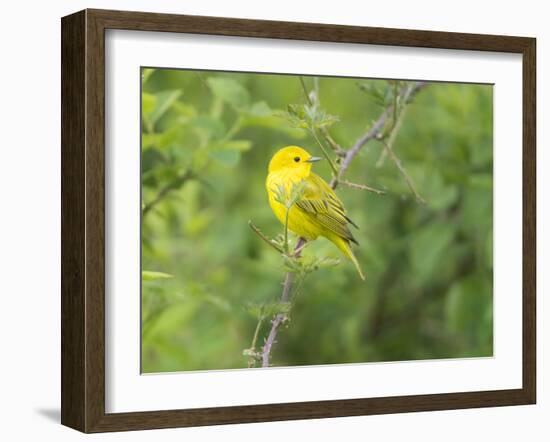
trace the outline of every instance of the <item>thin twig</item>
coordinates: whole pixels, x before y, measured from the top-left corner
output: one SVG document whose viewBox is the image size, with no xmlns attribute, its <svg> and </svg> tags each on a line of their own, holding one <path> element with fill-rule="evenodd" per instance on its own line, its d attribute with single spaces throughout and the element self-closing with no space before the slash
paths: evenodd
<svg viewBox="0 0 550 442">
<path fill-rule="evenodd" d="M 320 128 L 320 131 L 323 136 L 327 142 L 335 153 L 337 155 L 340 157 L 344 157 L 345 155 L 345 150 L 333 139 L 329 133 L 327 128 L 323 126 L 323 127 Z"/>
<path fill-rule="evenodd" d="M 323 126 L 318 128 L 325 140 L 333 150 L 337 156 L 342 156 L 345 154 L 345 150 L 333 139 L 329 132 L 327 127 Z M 319 77 L 313 77 L 315 104 L 317 108 L 321 107 L 319 87 Z M 304 82 L 302 86 L 305 86 Z"/>
<path fill-rule="evenodd" d="M 278 330 L 282 323 L 285 321 L 286 317 L 284 314 L 277 314 L 272 323 L 272 327 L 264 345 L 261 355 L 262 363 L 262 367 L 269 367 L 269 363 L 271 350 L 275 342 Z"/>
<path fill-rule="evenodd" d="M 249 355 L 248 367 L 250 368 L 255 366 L 256 358 L 257 360 L 256 345 L 257 341 L 261 327 L 265 318 L 265 317 L 261 311 L 260 314 L 255 330 L 250 348 L 247 350 L 250 352 Z"/>
<path fill-rule="evenodd" d="M 381 138 L 379 140 L 384 146 L 388 154 L 396 165 L 399 171 L 405 180 L 409 188 L 419 203 L 425 204 L 426 202 L 421 196 L 416 189 L 414 182 L 408 174 L 406 170 L 388 142 Z"/>
<path fill-rule="evenodd" d="M 304 94 L 307 101 L 310 106 L 313 106 L 313 103 L 310 97 L 306 87 L 305 82 L 302 76 L 299 76 L 299 78 L 302 88 Z"/>
<path fill-rule="evenodd" d="M 391 112 L 391 108 L 387 108 L 366 133 L 359 138 L 356 142 L 347 152 L 340 166 L 339 174 L 332 179 L 330 184 L 333 189 L 337 188 L 338 183 L 349 167 L 351 163 L 362 147 L 369 141 L 376 138 L 383 128 L 389 113 Z"/>
<path fill-rule="evenodd" d="M 278 252 L 282 254 L 286 253 L 285 252 L 285 251 L 276 244 L 265 235 L 264 235 L 258 227 L 253 224 L 251 220 L 250 221 L 249 219 L 248 224 L 253 231 L 267 244 L 273 248 Z"/>
<path fill-rule="evenodd" d="M 253 349 L 255 349 L 257 340 L 261 326 L 262 323 L 265 318 L 265 316 L 261 312 L 258 322 L 257 327 L 256 327 L 252 342 L 251 347 Z"/>
<path fill-rule="evenodd" d="M 301 246 L 297 246 L 294 250 L 292 255 L 294 258 L 299 257 L 302 250 L 312 242 L 303 241 L 303 243 Z"/>
<path fill-rule="evenodd" d="M 311 130 L 312 135 L 319 145 L 322 151 L 325 158 L 329 164 L 334 175 L 335 177 L 338 173 L 338 169 L 336 167 L 320 141 L 317 136 L 313 127 Z"/>
<path fill-rule="evenodd" d="M 340 166 L 340 169 L 338 175 L 332 179 L 330 184 L 333 189 L 337 187 L 339 182 L 351 164 L 354 158 L 368 141 L 379 138 L 384 128 L 386 121 L 393 113 L 394 104 L 385 109 L 379 117 L 367 131 L 356 142 L 347 152 Z M 425 86 L 425 83 L 420 82 L 416 82 L 404 89 L 402 97 L 400 99 L 405 106 L 419 90 Z"/>
<path fill-rule="evenodd" d="M 389 133 L 388 140 L 387 142 L 389 146 L 393 148 L 394 143 L 405 116 L 408 106 L 404 105 L 406 106 L 402 106 L 401 110 L 397 116 L 394 116 L 395 119 L 392 127 Z M 378 168 L 382 167 L 383 164 L 387 155 L 387 150 L 383 149 L 378 160 L 377 161 L 375 167 Z"/>
<path fill-rule="evenodd" d="M 270 356 L 272 348 L 276 340 L 277 334 L 280 327 L 287 319 L 287 315 L 283 313 L 278 313 L 272 321 L 272 325 L 269 333 L 261 352 L 262 367 L 269 367 Z M 285 276 L 281 298 L 281 303 L 289 302 L 291 292 L 295 274 L 292 272 L 287 272 Z M 300 237 L 294 249 L 294 255 L 296 258 L 300 256 L 300 252 L 303 248 L 306 240 Z"/>
<path fill-rule="evenodd" d="M 327 142 L 331 148 L 338 156 L 342 157 L 345 155 L 345 151 L 331 136 L 328 131 L 327 127 L 320 127 L 319 130 L 324 138 Z M 300 81 L 304 95 L 309 105 L 317 107 L 320 106 L 319 94 L 318 89 L 318 80 L 316 76 L 314 80 L 315 88 L 315 95 L 316 101 L 315 103 L 312 101 L 307 89 L 305 82 L 302 76 L 298 76 Z M 317 140 L 327 159 L 328 156 L 320 142 Z M 334 166 L 330 160 L 328 161 L 336 174 Z M 313 130 L 312 132 L 316 139 L 317 139 Z"/>
<path fill-rule="evenodd" d="M 340 184 L 345 185 L 349 187 L 368 191 L 380 195 L 382 195 L 386 193 L 385 191 L 378 189 L 362 184 L 355 183 L 345 180 L 341 179 L 339 182 Z"/>
</svg>

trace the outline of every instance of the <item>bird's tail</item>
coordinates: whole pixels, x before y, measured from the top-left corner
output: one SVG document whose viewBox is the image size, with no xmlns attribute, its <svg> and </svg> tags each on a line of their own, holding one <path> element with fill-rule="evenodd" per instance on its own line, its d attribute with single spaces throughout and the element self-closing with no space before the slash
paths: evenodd
<svg viewBox="0 0 550 442">
<path fill-rule="evenodd" d="M 362 280 L 366 279 L 364 274 L 357 259 L 354 254 L 348 241 L 340 237 L 338 237 L 332 241 L 337 245 L 337 246 L 353 263 L 358 273 Z"/>
</svg>

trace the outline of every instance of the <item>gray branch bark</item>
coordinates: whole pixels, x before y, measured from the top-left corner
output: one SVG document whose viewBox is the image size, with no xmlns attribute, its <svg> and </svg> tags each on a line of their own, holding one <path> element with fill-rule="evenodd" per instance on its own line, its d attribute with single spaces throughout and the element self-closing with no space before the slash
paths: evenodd
<svg viewBox="0 0 550 442">
<path fill-rule="evenodd" d="M 263 347 L 261 355 L 262 367 L 269 367 L 271 351 L 276 341 L 276 337 L 280 326 L 284 323 L 287 318 L 287 315 L 283 313 L 278 313 L 272 321 L 272 325 L 269 334 Z M 281 298 L 281 302 L 289 302 L 294 280 L 294 272 L 287 272 L 285 276 Z M 300 237 L 294 249 L 294 253 L 296 257 L 299 257 L 306 240 Z"/>
<path fill-rule="evenodd" d="M 364 133 L 346 153 L 341 163 L 339 171 L 336 177 L 332 179 L 330 184 L 333 189 L 337 187 L 341 179 L 350 166 L 353 160 L 360 151 L 368 142 L 381 136 L 386 123 L 389 117 L 393 115 L 394 109 L 394 105 L 392 104 L 385 109 L 379 117 L 369 129 L 368 131 Z M 398 99 L 407 104 L 412 99 L 414 95 L 427 84 L 419 81 L 408 86 L 400 94 Z"/>
</svg>

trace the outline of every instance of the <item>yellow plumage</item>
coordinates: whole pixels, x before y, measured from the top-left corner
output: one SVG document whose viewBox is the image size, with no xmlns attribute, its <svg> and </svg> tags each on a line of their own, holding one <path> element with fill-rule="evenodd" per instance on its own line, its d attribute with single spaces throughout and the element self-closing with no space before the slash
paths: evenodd
<svg viewBox="0 0 550 442">
<path fill-rule="evenodd" d="M 345 208 L 331 187 L 320 177 L 311 171 L 312 163 L 321 158 L 313 157 L 305 150 L 297 146 L 288 146 L 279 150 L 272 158 L 269 164 L 266 186 L 270 205 L 275 215 L 284 226 L 288 209 L 276 199 L 279 189 L 284 189 L 285 193 L 290 194 L 292 187 L 300 182 L 304 182 L 304 189 L 299 200 L 291 207 L 288 213 L 288 229 L 297 235 L 309 241 L 314 240 L 321 235 L 336 245 L 354 264 L 361 278 L 366 279 L 350 246 L 350 241 L 358 244 L 348 227 L 348 223 L 356 226 L 350 218 L 346 216 Z"/>
</svg>

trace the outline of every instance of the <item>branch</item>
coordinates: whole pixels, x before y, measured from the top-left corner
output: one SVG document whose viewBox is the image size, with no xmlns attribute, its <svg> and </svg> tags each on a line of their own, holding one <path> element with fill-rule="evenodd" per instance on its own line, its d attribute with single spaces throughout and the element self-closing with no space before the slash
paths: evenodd
<svg viewBox="0 0 550 442">
<path fill-rule="evenodd" d="M 327 142 L 331 147 L 334 151 L 336 155 L 340 157 L 344 157 L 345 155 L 345 150 L 333 139 L 329 133 L 327 128 L 325 127 L 321 127 L 320 130 L 321 133 Z"/>
<path fill-rule="evenodd" d="M 288 318 L 286 314 L 282 313 L 278 313 L 272 321 L 272 326 L 261 353 L 262 367 L 269 367 L 270 356 L 272 348 L 276 340 L 277 334 L 280 327 Z M 285 276 L 281 298 L 281 302 L 289 302 L 291 292 L 294 279 L 294 272 L 287 272 Z M 293 252 L 293 256 L 297 258 L 300 254 L 306 243 L 306 239 L 299 238 Z"/>
<path fill-rule="evenodd" d="M 392 148 L 396 137 L 398 133 L 402 123 L 407 110 L 408 106 L 404 106 L 398 116 L 394 117 L 394 123 L 389 135 L 387 143 Z M 385 158 L 387 155 L 387 150 L 383 149 L 381 153 L 379 158 L 376 163 L 376 168 L 380 168 L 384 163 Z"/>
<path fill-rule="evenodd" d="M 382 195 L 386 193 L 385 191 L 378 189 L 362 184 L 355 183 L 345 180 L 341 179 L 339 182 L 340 184 L 345 185 L 349 187 L 368 191 L 375 193 L 379 195 Z"/>
<path fill-rule="evenodd" d="M 313 103 L 310 97 L 305 84 L 304 80 L 302 76 L 299 76 L 299 78 L 302 88 L 304 94 L 306 99 L 310 106 L 313 106 Z"/>
<path fill-rule="evenodd" d="M 270 246 L 280 253 L 283 254 L 286 252 L 281 248 L 274 242 L 267 237 L 267 236 L 263 234 L 259 228 L 253 224 L 251 220 L 250 221 L 249 219 L 248 224 L 253 231 L 265 242 Z"/>
<path fill-rule="evenodd" d="M 400 160 L 396 155 L 393 150 L 390 144 L 382 139 L 378 139 L 384 144 L 385 150 L 390 156 L 396 165 L 399 171 L 405 180 L 409 188 L 419 203 L 425 204 L 426 202 L 417 191 L 413 181 L 406 171 Z"/>
<path fill-rule="evenodd" d="M 312 243 L 307 241 L 303 240 L 301 245 L 299 244 L 297 244 L 293 252 L 292 257 L 295 258 L 300 257 L 301 251 L 308 245 Z"/>
<path fill-rule="evenodd" d="M 346 153 L 340 167 L 338 175 L 332 179 L 330 184 L 333 189 L 337 187 L 339 182 L 351 164 L 351 163 L 355 157 L 368 141 L 375 139 L 379 139 L 383 134 L 383 130 L 389 117 L 393 115 L 395 107 L 395 103 L 386 108 L 366 133 L 359 138 L 356 142 Z M 403 103 L 403 108 L 412 99 L 414 95 L 426 85 L 427 83 L 417 82 L 408 86 L 401 92 L 399 100 Z M 394 120 L 393 132 L 396 125 Z"/>
<path fill-rule="evenodd" d="M 334 177 L 338 172 L 338 170 L 328 154 L 325 149 L 323 145 L 317 136 L 314 128 L 311 128 L 310 132 L 319 145 L 325 158 L 329 164 L 329 166 L 330 166 Z"/>
<path fill-rule="evenodd" d="M 255 330 L 250 348 L 243 350 L 243 354 L 249 357 L 248 360 L 248 368 L 256 367 L 255 366 L 258 355 L 256 352 L 256 344 L 259 334 L 262 325 L 265 318 L 263 311 L 263 307 L 262 307 Z"/>
</svg>

